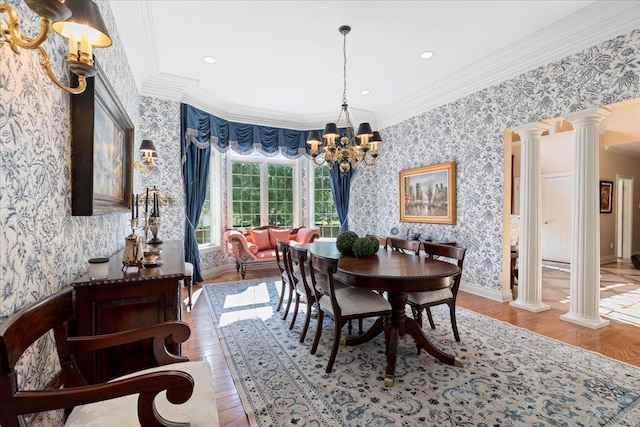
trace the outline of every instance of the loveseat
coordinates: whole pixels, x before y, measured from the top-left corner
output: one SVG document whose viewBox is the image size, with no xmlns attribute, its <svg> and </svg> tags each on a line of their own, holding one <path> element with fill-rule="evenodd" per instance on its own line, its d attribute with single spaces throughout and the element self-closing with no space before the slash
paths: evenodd
<svg viewBox="0 0 640 427">
<path fill-rule="evenodd" d="M 276 256 L 275 249 L 277 241 L 295 241 L 298 243 L 309 243 L 321 236 L 320 230 L 315 228 L 310 228 L 304 227 L 291 229 L 287 228 L 272 226 L 261 226 L 251 228 L 244 232 L 234 229 L 227 230 L 223 236 L 228 248 L 234 255 L 236 264 L 236 268 L 244 279 L 248 265 L 272 263 L 275 267 Z"/>
</svg>

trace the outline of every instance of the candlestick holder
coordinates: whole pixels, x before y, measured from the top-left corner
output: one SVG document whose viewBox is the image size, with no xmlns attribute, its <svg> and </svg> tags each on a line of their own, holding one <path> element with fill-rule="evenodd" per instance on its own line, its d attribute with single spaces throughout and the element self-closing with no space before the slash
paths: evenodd
<svg viewBox="0 0 640 427">
<path fill-rule="evenodd" d="M 122 260 L 123 264 L 122 270 L 124 271 L 130 267 L 138 267 L 139 270 L 145 268 L 143 262 L 144 257 L 139 236 L 135 232 L 138 222 L 137 218 L 130 219 L 132 231 L 130 235 L 125 238 L 125 247 Z"/>
<path fill-rule="evenodd" d="M 156 216 L 153 216 L 149 218 L 149 225 L 153 238 L 148 241 L 148 243 L 154 245 L 158 245 L 163 243 L 161 239 L 158 238 L 159 228 L 160 222 L 160 217 Z"/>
</svg>

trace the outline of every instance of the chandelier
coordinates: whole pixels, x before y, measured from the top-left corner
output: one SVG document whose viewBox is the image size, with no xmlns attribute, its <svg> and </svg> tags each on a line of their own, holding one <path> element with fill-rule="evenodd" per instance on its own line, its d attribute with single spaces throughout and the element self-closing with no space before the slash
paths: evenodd
<svg viewBox="0 0 640 427">
<path fill-rule="evenodd" d="M 326 163 L 330 169 L 337 164 L 343 174 L 347 174 L 351 168 L 355 168 L 361 162 L 369 166 L 375 164 L 378 154 L 378 146 L 382 142 L 379 132 L 373 132 L 369 123 L 364 122 L 359 125 L 358 132 L 354 136 L 354 129 L 349 112 L 346 94 L 346 35 L 352 30 L 350 26 L 344 25 L 339 28 L 339 32 L 343 35 L 343 92 L 341 110 L 335 123 L 327 123 L 322 136 L 326 141 L 322 141 L 317 130 L 311 131 L 307 139 L 314 163 L 320 166 Z M 340 120 L 344 117 L 345 123 L 342 136 L 339 131 Z M 318 161 L 319 150 L 321 146 L 324 151 L 322 160 Z"/>
</svg>

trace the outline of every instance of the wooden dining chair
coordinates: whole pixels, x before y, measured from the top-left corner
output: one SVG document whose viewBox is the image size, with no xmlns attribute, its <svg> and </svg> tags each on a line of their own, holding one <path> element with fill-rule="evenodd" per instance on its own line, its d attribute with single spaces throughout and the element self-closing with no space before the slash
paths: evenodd
<svg viewBox="0 0 640 427">
<path fill-rule="evenodd" d="M 275 248 L 276 260 L 280 273 L 282 283 L 280 296 L 276 311 L 281 309 L 284 299 L 285 293 L 288 293 L 288 299 L 285 311 L 283 316 L 283 320 L 286 320 L 290 307 L 295 286 L 294 278 L 292 272 L 290 246 L 289 242 L 282 241 L 278 241 Z"/>
<path fill-rule="evenodd" d="M 300 301 L 303 297 L 306 303 L 306 313 L 303 327 L 300 338 L 300 343 L 303 343 L 307 333 L 311 318 L 313 305 L 316 303 L 315 298 L 315 294 L 312 288 L 312 280 L 309 272 L 305 265 L 308 259 L 308 252 L 306 247 L 290 246 L 292 265 L 292 271 L 295 283 L 295 305 L 292 320 L 289 329 L 293 329 L 299 309 Z"/>
<path fill-rule="evenodd" d="M 385 249 L 387 249 L 388 245 L 388 239 L 390 238 L 381 236 L 367 234 L 366 237 L 372 237 L 376 238 L 379 242 L 380 246 Z"/>
<path fill-rule="evenodd" d="M 446 303 L 449 307 L 452 327 L 456 341 L 460 341 L 456 320 L 455 311 L 456 300 L 461 278 L 466 248 L 449 245 L 424 242 L 423 246 L 426 256 L 449 262 L 456 263 L 460 270 L 456 275 L 451 277 L 451 283 L 449 287 L 432 291 L 409 293 L 407 301 L 411 308 L 415 320 L 422 326 L 422 311 L 426 310 L 427 315 L 431 328 L 435 330 L 435 325 L 431 314 L 430 307 Z M 418 354 L 420 351 L 420 347 L 418 347 Z"/>
<path fill-rule="evenodd" d="M 325 314 L 333 318 L 335 325 L 333 345 L 326 369 L 327 374 L 331 372 L 336 358 L 338 347 L 340 343 L 342 328 L 351 320 L 371 317 L 390 316 L 392 308 L 389 302 L 383 297 L 373 291 L 344 284 L 334 279 L 334 275 L 337 271 L 338 259 L 321 257 L 311 253 L 309 259 L 309 266 L 313 288 L 318 306 L 318 324 L 313 344 L 311 350 L 311 354 L 315 354 L 321 337 L 323 321 Z"/>
<path fill-rule="evenodd" d="M 406 239 L 389 237 L 387 240 L 387 245 L 393 250 L 401 252 L 406 254 L 410 254 L 419 255 L 421 243 L 419 240 L 408 240 Z"/>
</svg>

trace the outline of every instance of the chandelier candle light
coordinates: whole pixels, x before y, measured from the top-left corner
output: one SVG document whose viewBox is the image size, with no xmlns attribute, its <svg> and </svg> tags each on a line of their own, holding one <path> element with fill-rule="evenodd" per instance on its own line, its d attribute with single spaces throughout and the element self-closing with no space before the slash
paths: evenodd
<svg viewBox="0 0 640 427">
<path fill-rule="evenodd" d="M 327 141 L 323 143 L 317 130 L 311 131 L 307 139 L 307 143 L 310 147 L 312 158 L 317 165 L 327 164 L 330 169 L 337 164 L 343 174 L 347 174 L 351 168 L 355 168 L 361 161 L 368 166 L 375 164 L 378 153 L 378 146 L 382 142 L 379 132 L 372 130 L 370 124 L 365 122 L 361 123 L 354 139 L 354 128 L 350 117 L 346 95 L 346 36 L 351 30 L 350 26 L 344 25 L 339 28 L 339 32 L 343 35 L 343 94 L 341 110 L 335 123 L 327 123 L 322 136 Z M 340 138 L 339 127 L 340 121 L 343 115 L 345 119 L 345 134 Z M 324 155 L 321 161 L 317 160 L 320 146 L 324 149 Z"/>
</svg>

